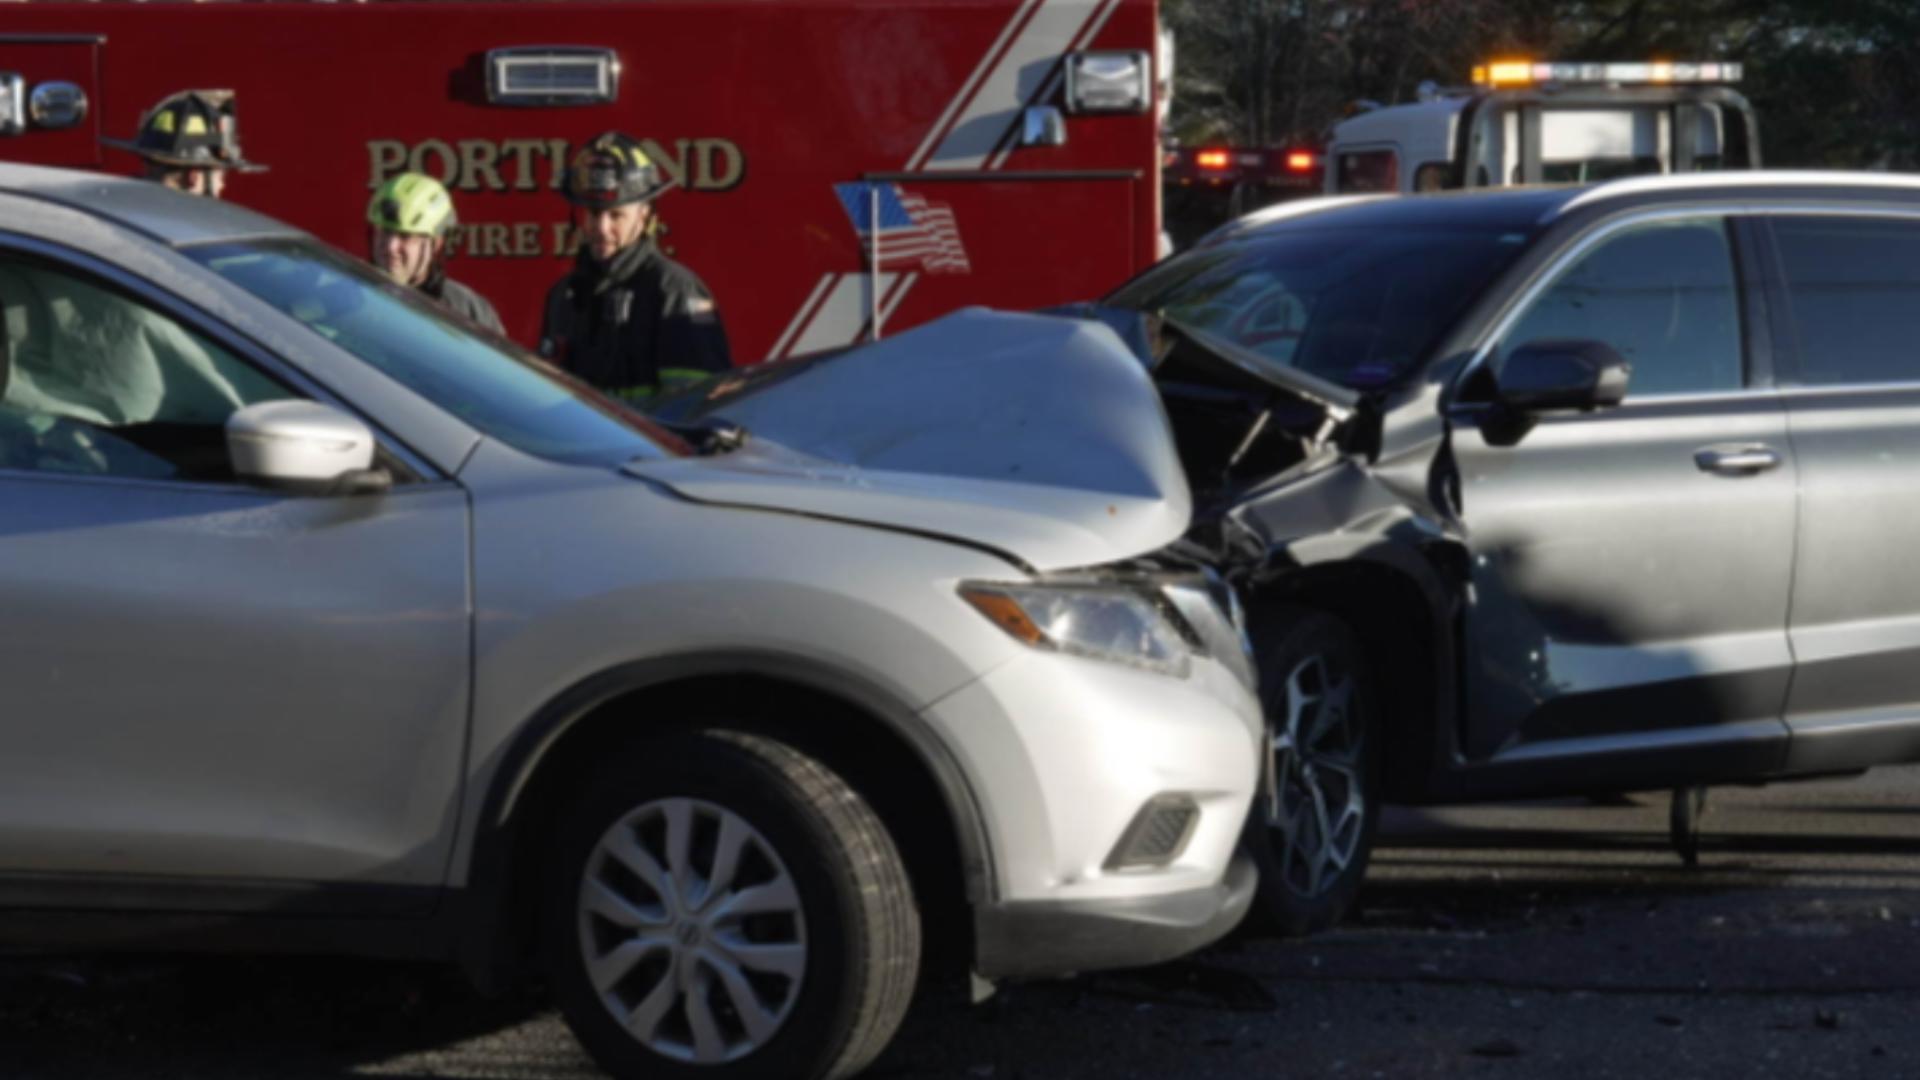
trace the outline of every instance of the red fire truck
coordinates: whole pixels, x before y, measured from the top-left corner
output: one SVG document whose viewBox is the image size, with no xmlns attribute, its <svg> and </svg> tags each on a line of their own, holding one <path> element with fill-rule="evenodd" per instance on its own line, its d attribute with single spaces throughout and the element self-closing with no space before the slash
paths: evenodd
<svg viewBox="0 0 1920 1080">
<path fill-rule="evenodd" d="M 144 109 L 180 88 L 234 89 L 246 155 L 272 171 L 233 177 L 227 196 L 364 255 L 366 202 L 371 188 L 400 170 L 423 171 L 449 184 L 463 225 L 451 272 L 495 302 L 513 338 L 535 341 L 544 290 L 569 267 L 573 249 L 566 205 L 552 189 L 568 143 L 617 127 L 639 137 L 682 187 L 660 199 L 666 246 L 714 289 L 739 361 L 789 356 L 877 336 L 969 304 L 1032 307 L 1094 297 L 1155 259 L 1160 230 L 1159 137 L 1168 60 L 1154 0 L 382 0 L 354 5 L 301 0 L 183 4 L 47 2 L 9 5 L 0 26 L 0 159 L 133 173 L 138 160 L 98 140 L 132 137 Z"/>
</svg>

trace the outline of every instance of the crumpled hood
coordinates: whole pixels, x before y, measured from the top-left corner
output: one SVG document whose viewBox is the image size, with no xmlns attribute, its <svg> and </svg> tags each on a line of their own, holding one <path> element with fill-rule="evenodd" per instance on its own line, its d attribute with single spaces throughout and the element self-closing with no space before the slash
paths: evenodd
<svg viewBox="0 0 1920 1080">
<path fill-rule="evenodd" d="M 627 470 L 697 501 L 815 515 L 931 534 L 998 550 L 1041 572 L 1109 562 L 1153 551 L 1178 539 L 1190 524 L 1191 498 L 1160 398 L 1145 367 L 1110 329 L 1093 321 L 969 309 L 892 338 L 815 363 L 789 378 L 767 381 L 727 402 L 725 381 L 709 392 L 723 402 L 706 414 L 742 425 L 751 435 L 745 448 L 719 456 L 634 462 Z"/>
</svg>

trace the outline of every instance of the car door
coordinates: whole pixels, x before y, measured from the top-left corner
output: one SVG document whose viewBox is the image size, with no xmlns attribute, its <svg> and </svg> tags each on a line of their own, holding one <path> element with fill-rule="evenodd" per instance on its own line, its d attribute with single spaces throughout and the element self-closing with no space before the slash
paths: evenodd
<svg viewBox="0 0 1920 1080">
<path fill-rule="evenodd" d="M 1920 533 L 1920 208 L 1771 214 L 1766 220 L 1777 271 L 1772 281 L 1791 438 L 1800 473 L 1801 505 L 1789 631 L 1798 664 L 1786 712 L 1792 735 L 1790 765 L 1797 771 L 1823 771 L 1920 758 L 1920 575 L 1913 571 L 1913 550 Z"/>
<path fill-rule="evenodd" d="M 1791 671 L 1786 622 L 1795 525 L 1795 468 L 1781 403 L 1749 361 L 1734 224 L 1716 214 L 1619 219 L 1573 242 L 1503 322 L 1487 355 L 1496 379 L 1501 357 L 1532 341 L 1585 340 L 1607 343 L 1633 365 L 1626 395 L 1619 407 L 1538 415 L 1518 438 L 1484 406 L 1457 411 L 1452 444 L 1471 559 L 1471 592 L 1466 614 L 1468 716 L 1463 742 L 1474 759 L 1610 755 L 1624 766 L 1639 752 L 1655 753 L 1664 768 L 1750 774 L 1776 762 L 1785 737 L 1780 717 Z M 1702 753 L 1691 765 L 1681 759 L 1689 746 Z M 1594 771 L 1596 785 L 1617 782 Z"/>
<path fill-rule="evenodd" d="M 303 395 L 297 375 L 214 328 L 192 325 L 165 296 L 101 263 L 0 248 L 0 747 L 0 904 L 81 905 L 137 879 L 145 907 L 271 905 L 296 886 L 340 909 L 405 905 L 428 897 L 444 876 L 455 818 L 468 699 L 469 618 L 466 496 L 453 482 L 405 472 L 390 494 L 329 497 L 283 494 L 237 483 L 226 463 L 223 422 L 239 406 Z M 315 881 L 369 887 L 314 893 Z"/>
</svg>

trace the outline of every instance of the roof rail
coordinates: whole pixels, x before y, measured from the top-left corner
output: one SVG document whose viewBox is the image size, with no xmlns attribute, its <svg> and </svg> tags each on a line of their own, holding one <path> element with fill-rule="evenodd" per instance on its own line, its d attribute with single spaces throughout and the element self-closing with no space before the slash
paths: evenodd
<svg viewBox="0 0 1920 1080">
<path fill-rule="evenodd" d="M 1854 172 L 1834 170 L 1754 170 L 1636 177 L 1600 183 L 1559 205 L 1548 217 L 1556 217 L 1583 206 L 1649 192 L 1718 188 L 1742 188 L 1810 184 L 1905 190 L 1920 193 L 1920 174 Z"/>
</svg>

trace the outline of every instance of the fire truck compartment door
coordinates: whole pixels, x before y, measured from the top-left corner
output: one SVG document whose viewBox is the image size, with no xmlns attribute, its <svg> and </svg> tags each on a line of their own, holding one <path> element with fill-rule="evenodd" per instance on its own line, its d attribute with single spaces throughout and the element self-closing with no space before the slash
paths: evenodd
<svg viewBox="0 0 1920 1080">
<path fill-rule="evenodd" d="M 97 167 L 102 164 L 100 78 L 105 38 L 93 35 L 12 35 L 0 33 L 0 81 L 17 74 L 23 98 L 19 106 L 23 123 L 19 132 L 0 134 L 0 158 L 23 163 L 74 168 Z"/>
</svg>

